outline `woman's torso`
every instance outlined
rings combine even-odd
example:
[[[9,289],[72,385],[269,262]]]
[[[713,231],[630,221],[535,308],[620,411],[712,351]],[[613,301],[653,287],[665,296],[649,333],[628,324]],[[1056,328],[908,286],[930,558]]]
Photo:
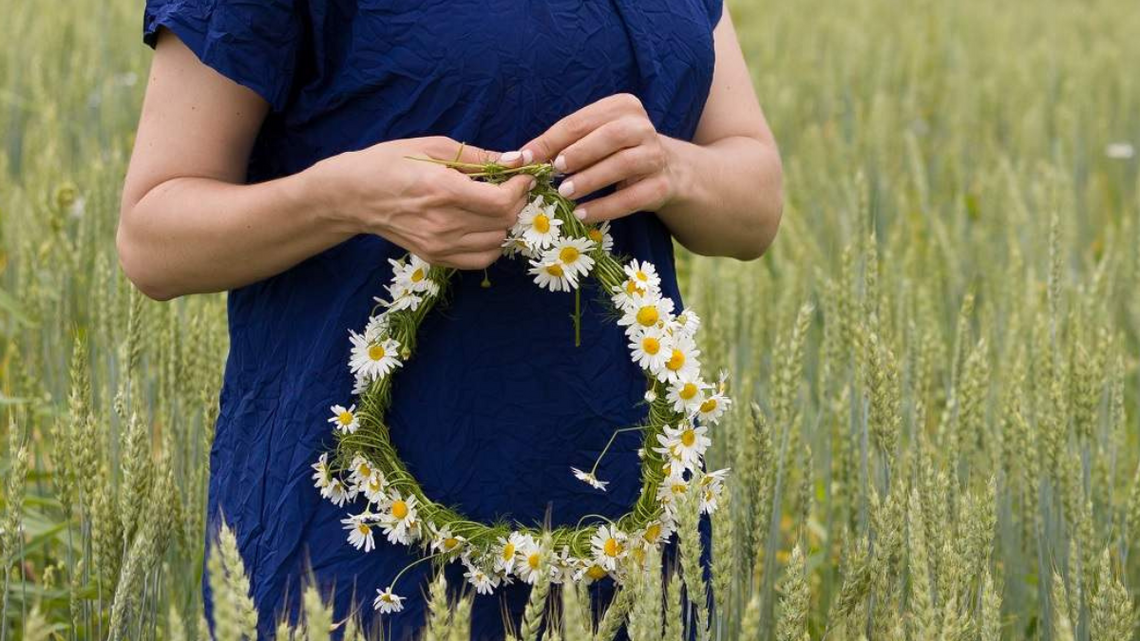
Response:
[[[661,134],[691,139],[705,101],[713,67],[711,28],[720,11],[707,0],[560,0],[495,2],[404,0],[312,1],[288,8],[276,2],[256,11],[290,11],[289,24],[301,26],[286,54],[290,80],[260,132],[250,163],[251,182],[299,172],[322,158],[389,140],[439,134],[491,150],[513,150],[566,115],[605,96],[628,91],[639,97]],[[518,262],[502,259],[489,270],[490,288],[482,288],[483,273],[463,273],[454,281],[448,303],[424,321],[416,354],[397,375],[389,419],[394,444],[429,496],[482,521],[506,516],[527,523],[575,523],[586,514],[620,515],[634,502],[640,483],[636,432],[621,437],[598,471],[612,485],[601,494],[572,478],[569,467],[589,468],[616,428],[637,424],[644,416],[642,372],[629,360],[622,331],[607,318],[597,290],[585,290],[581,347],[573,346],[573,295],[539,290]],[[297,596],[302,571],[309,568],[324,587],[336,587],[339,616],[353,590],[364,604],[415,556],[382,542],[368,555],[347,544],[339,522],[344,510],[322,500],[310,484],[310,464],[334,443],[327,418],[330,405],[351,403],[352,378],[347,369],[348,330],[361,328],[390,273],[387,259],[405,252],[380,237],[358,236],[272,278],[231,292],[229,299],[231,342],[211,463],[210,522],[215,528],[221,516],[236,530],[262,616]],[[656,263],[667,294],[678,300],[669,233],[652,214],[642,213],[614,222],[615,251]],[[386,620],[397,633],[423,616],[414,572],[396,590],[410,597],[407,610]],[[476,613],[477,624],[493,630],[500,611],[497,599]]]

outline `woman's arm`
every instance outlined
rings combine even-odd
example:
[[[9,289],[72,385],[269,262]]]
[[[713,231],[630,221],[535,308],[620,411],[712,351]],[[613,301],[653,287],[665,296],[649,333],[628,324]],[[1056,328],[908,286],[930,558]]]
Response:
[[[782,170],[777,147],[756,97],[727,9],[714,32],[716,60],[712,86],[692,144],[658,134],[637,98],[629,95],[612,96],[586,107],[556,123],[552,128],[523,147],[519,156],[525,161],[555,158],[556,167],[568,174],[562,185],[562,194],[576,199],[611,185],[619,187],[614,193],[583,204],[578,211],[589,221],[612,219],[641,210],[655,211],[685,248],[700,254],[732,256],[746,261],[763,255],[776,234],[782,211]]]
[[[379,144],[364,150],[336,156],[292,176],[253,185],[244,184],[249,153],[268,108],[266,102],[252,90],[232,82],[204,64],[172,34],[163,31],[157,46],[131,161],[124,187],[116,245],[125,274],[149,297],[166,300],[183,294],[231,289],[272,276],[361,232],[380,235],[436,264],[472,269],[487,265],[499,256],[502,239],[524,204],[530,179],[522,176],[500,186],[474,182],[458,172],[435,164],[406,160],[409,155],[454,159],[461,145],[446,138],[419,138]],[[485,161],[486,152],[465,146],[463,160]]]

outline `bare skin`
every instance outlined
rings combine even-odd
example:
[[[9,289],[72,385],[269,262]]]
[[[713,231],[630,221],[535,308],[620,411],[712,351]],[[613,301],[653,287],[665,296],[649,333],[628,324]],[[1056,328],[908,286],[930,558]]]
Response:
[[[479,183],[441,165],[405,160],[410,155],[453,160],[462,148],[462,161],[481,162],[501,156],[441,136],[398,140],[330,157],[297,174],[264,183],[245,185],[247,159],[269,105],[253,91],[235,83],[200,62],[175,36],[163,31],[157,45],[123,195],[117,239],[120,261],[127,276],[148,296],[162,301],[186,294],[227,290],[265,279],[358,234],[377,234],[437,265],[478,270],[497,260],[506,232],[523,206],[533,179],[521,175],[501,185]],[[698,253],[752,259],[762,255],[776,233],[782,205],[780,158],[756,98],[727,12],[715,31],[717,60],[712,87],[693,144],[658,135],[635,97],[625,95],[609,97],[572,114],[517,152],[502,155],[502,163],[552,159],[574,187],[570,197],[580,198],[610,184],[619,187],[614,194],[583,204],[586,221],[618,218],[640,210],[655,211],[683,245]]]

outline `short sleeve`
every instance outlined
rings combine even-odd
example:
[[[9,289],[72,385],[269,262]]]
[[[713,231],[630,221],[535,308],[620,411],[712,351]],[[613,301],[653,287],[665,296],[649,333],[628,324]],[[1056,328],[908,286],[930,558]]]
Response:
[[[722,16],[724,0],[704,0],[707,7],[710,23],[714,30],[719,23]]]
[[[253,90],[265,99],[274,111],[283,110],[289,98],[304,30],[302,21],[294,5],[295,0],[147,0],[144,12],[144,42],[153,48],[160,26],[169,29],[205,64],[234,81]]]

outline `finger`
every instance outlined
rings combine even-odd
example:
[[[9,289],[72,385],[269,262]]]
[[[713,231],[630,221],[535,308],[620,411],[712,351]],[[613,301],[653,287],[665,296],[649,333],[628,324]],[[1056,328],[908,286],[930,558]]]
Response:
[[[574,214],[586,223],[594,223],[626,216],[638,211],[654,211],[669,198],[669,187],[664,177],[656,175],[633,183],[609,195],[589,202],[575,209]]]
[[[571,176],[560,184],[558,190],[561,195],[567,198],[582,198],[598,190],[623,181],[635,182],[640,178],[659,172],[662,168],[662,164],[655,149],[647,146],[640,146],[621,150]]]
[[[567,174],[581,171],[622,149],[638,146],[652,139],[658,132],[647,118],[629,116],[608,122],[570,145],[555,158],[554,165],[557,170]]]
[[[450,256],[440,261],[442,265],[455,268],[461,270],[472,270],[485,269],[495,262],[501,255],[501,250],[497,249],[492,251],[474,252]]]
[[[469,211],[505,222],[504,228],[514,223],[514,219],[525,204],[525,195],[534,184],[534,177],[524,175],[516,176],[501,184],[493,184],[473,180],[455,172],[450,177],[443,181],[441,186],[450,193],[452,202],[457,206]]]
[[[444,136],[434,136],[424,138],[423,152],[432,159],[453,162],[476,164],[484,164],[493,160],[498,154],[476,146],[463,143]]]
[[[569,146],[604,124],[625,114],[645,113],[640,100],[630,94],[617,94],[590,104],[558,121],[543,134],[523,146],[520,152],[525,160],[529,156],[534,162],[544,162],[552,159]]]
[[[465,254],[476,253],[483,253],[492,251],[501,252],[506,236],[506,230],[492,230],[467,233],[447,251],[443,255],[448,257]]]

